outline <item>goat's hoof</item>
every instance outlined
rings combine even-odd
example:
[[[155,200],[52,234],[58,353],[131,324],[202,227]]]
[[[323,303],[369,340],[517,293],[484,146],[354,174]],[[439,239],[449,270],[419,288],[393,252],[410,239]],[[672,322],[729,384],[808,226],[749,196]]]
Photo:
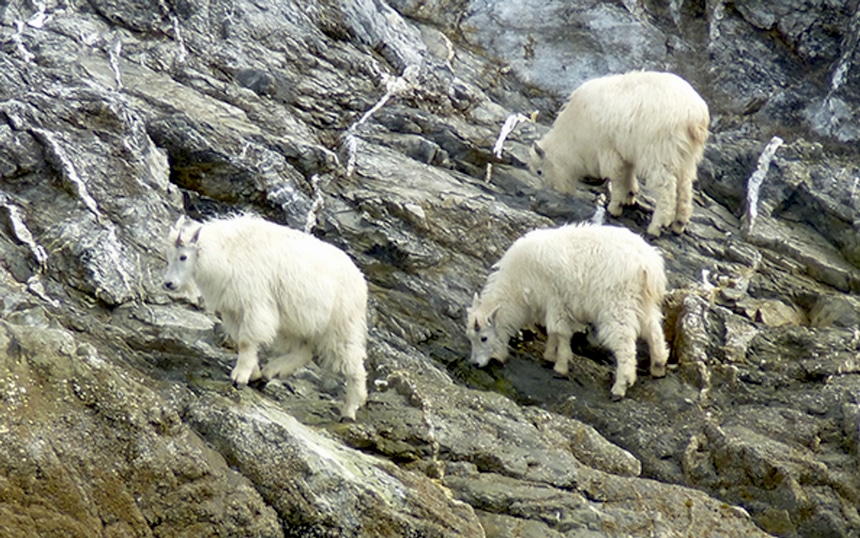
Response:
[[[267,384],[269,380],[263,377],[260,377],[255,379],[249,380],[247,386],[257,390],[262,390]]]
[[[677,221],[673,223],[672,222],[671,228],[674,233],[679,234],[683,234],[686,228],[687,223],[685,222]]]
[[[568,379],[568,374],[567,372],[563,373],[553,370],[553,377],[557,379]]]
[[[656,378],[660,378],[665,377],[667,372],[665,363],[662,365],[652,365],[650,369],[650,373],[652,377]]]
[[[232,385],[235,389],[240,390],[244,389],[248,384],[246,383],[242,383],[234,380],[233,382],[232,380]]]
[[[629,387],[633,385],[633,382],[626,383],[622,381],[614,384],[611,390],[611,400],[616,402],[622,400],[626,396],[626,392]]]
[[[341,416],[339,420],[340,423],[355,423],[356,421],[355,417],[343,416]]]

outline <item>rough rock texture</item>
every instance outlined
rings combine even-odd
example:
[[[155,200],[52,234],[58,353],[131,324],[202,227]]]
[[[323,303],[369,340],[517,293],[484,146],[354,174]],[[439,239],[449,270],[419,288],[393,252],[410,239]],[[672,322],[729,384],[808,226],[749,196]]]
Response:
[[[860,10],[857,3],[822,0],[663,2],[406,0],[143,2],[108,0],[73,2],[12,0],[0,11],[0,536],[486,536],[490,537],[709,536],[859,537],[860,533],[860,151]],[[569,90],[592,76],[641,68],[673,70],[689,79],[712,107],[712,133],[696,187],[694,215],[687,234],[652,241],[666,256],[672,291],[664,306],[672,369],[664,379],[649,378],[643,353],[639,380],[621,403],[608,398],[614,360],[580,333],[572,339],[577,356],[568,379],[557,379],[541,360],[541,328],[521,332],[509,363],[476,370],[465,363],[464,309],[506,247],[528,230],[603,215],[598,181],[570,197],[548,192],[523,168],[529,144],[545,131]],[[248,209],[280,223],[308,230],[352,254],[371,282],[370,399],[354,424],[337,422],[343,383],[310,366],[287,379],[238,391],[228,385],[235,349],[195,298],[170,297],[161,288],[163,236],[180,212],[200,218]],[[648,197],[614,222],[642,233],[651,211]],[[536,112],[538,121],[519,123],[495,157],[492,150],[506,117]],[[783,140],[769,163],[759,158],[776,136]]]

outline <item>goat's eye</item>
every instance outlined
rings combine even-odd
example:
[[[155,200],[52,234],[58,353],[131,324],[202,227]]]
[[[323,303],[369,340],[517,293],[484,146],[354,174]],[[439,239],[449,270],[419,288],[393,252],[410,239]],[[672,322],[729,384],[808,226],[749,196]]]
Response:
[[[481,336],[480,341],[482,342],[486,342],[488,338],[486,337],[488,336]]]
[[[187,255],[180,255],[179,260],[184,262],[185,261],[187,260]]]
[[[536,172],[538,176],[542,176],[543,175],[543,171],[540,169],[539,168]]]

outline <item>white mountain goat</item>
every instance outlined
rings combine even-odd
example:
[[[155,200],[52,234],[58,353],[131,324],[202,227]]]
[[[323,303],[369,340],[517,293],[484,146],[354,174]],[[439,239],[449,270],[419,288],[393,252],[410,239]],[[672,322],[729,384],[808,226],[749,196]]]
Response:
[[[682,233],[690,219],[692,211],[692,185],[696,178],[697,166],[702,159],[710,121],[708,106],[691,85],[681,78],[671,73],[637,71],[589,80],[574,90],[548,133],[532,146],[529,167],[551,187],[564,193],[572,193],[582,178],[609,179],[610,198],[609,213],[616,217],[621,215],[623,205],[632,205],[639,190],[637,176],[645,181],[656,200],[656,208],[647,231],[650,236],[659,236],[663,226],[671,226],[676,233]]]
[[[555,363],[554,370],[561,375],[567,375],[572,352],[570,342],[572,335],[587,324],[593,325],[599,343],[614,353],[617,363],[615,382],[611,390],[613,399],[621,399],[636,380],[636,339],[641,335],[649,345],[651,376],[664,377],[668,353],[662,328],[661,303],[667,284],[662,255],[633,232],[621,227],[579,224],[533,231],[517,240],[494,266],[480,295],[475,295],[472,306],[468,309],[467,334],[471,342],[471,363],[483,368],[492,358],[504,363],[508,355],[508,340],[522,327],[532,324],[544,324],[548,337],[544,358]]]
[[[366,324],[367,286],[363,274],[343,251],[310,235],[248,215],[199,223],[180,217],[168,235],[168,263],[163,286],[172,291],[188,289],[193,285],[200,291],[207,309],[220,315],[227,333],[238,345],[238,361],[230,376],[235,385],[242,387],[252,380],[287,376],[308,363],[316,353],[324,367],[346,376],[346,400],[341,413],[342,417],[354,420],[357,409],[365,403],[367,395],[365,366],[367,328]],[[260,346],[268,346],[281,355],[269,361],[260,371],[257,354]]]

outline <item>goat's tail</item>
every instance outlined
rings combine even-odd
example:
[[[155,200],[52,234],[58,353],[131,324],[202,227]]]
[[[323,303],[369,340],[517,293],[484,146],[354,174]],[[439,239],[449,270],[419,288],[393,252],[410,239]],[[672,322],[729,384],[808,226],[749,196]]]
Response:
[[[642,277],[640,327],[640,334],[648,343],[650,354],[650,372],[653,377],[663,377],[666,373],[666,365],[669,355],[662,326],[663,315],[661,305],[666,292],[667,282],[662,257],[655,255],[652,262],[641,269]]]
[[[658,255],[653,258],[654,262],[646,266],[641,269],[642,281],[641,296],[643,304],[653,304],[660,305],[666,292],[667,282],[662,258]]]
[[[688,134],[694,148],[695,147],[704,147],[708,137],[708,132],[709,122],[705,120],[703,121],[697,121],[693,122],[688,125]]]

